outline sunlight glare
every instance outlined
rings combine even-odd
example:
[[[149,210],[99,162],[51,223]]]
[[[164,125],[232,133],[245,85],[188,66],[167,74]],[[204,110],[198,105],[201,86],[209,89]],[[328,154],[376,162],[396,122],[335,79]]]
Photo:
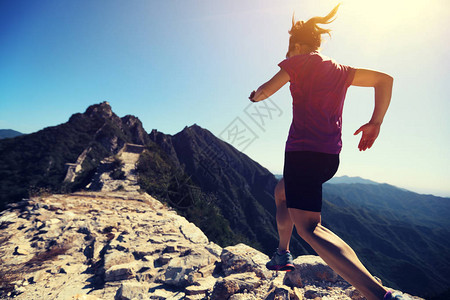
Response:
[[[443,16],[441,0],[431,0],[427,1],[421,0],[379,0],[375,1],[367,0],[344,0],[338,15],[338,23],[354,36],[355,41],[360,40],[364,40],[361,50],[373,54],[379,53],[382,48],[400,52],[404,50],[404,47],[415,47],[437,36],[442,30],[436,21],[429,22]]]
[[[429,20],[430,15],[437,13],[439,9],[438,0],[431,0],[427,1],[421,0],[379,0],[375,1],[369,0],[344,0],[342,3],[342,8],[340,12],[343,16],[349,17],[352,20],[365,27],[369,27],[374,28],[376,33],[385,33],[396,29],[395,28],[407,26],[412,29],[419,25],[423,26],[423,22]]]

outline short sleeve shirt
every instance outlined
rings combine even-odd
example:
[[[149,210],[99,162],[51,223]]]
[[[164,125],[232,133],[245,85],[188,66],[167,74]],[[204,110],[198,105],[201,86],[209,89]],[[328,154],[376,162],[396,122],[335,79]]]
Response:
[[[339,154],[342,148],[341,134],[342,130],[342,114],[344,101],[347,90],[353,80],[355,69],[351,67],[339,64],[333,60],[316,52],[307,54],[297,55],[283,61],[278,65],[290,75],[290,89],[293,100],[293,119],[286,144],[286,151],[310,151],[334,154]]]

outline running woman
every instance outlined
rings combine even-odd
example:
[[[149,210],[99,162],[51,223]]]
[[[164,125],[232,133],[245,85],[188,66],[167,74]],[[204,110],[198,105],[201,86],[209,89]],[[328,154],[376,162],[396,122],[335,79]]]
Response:
[[[314,17],[305,22],[292,20],[292,26],[290,30],[289,46],[286,58],[279,65],[280,71],[250,95],[250,101],[257,102],[266,99],[272,95],[289,81],[291,94],[293,99],[293,119],[286,144],[283,177],[275,189],[275,195],[277,211],[276,216],[279,238],[279,246],[272,259],[266,265],[271,270],[292,271],[294,267],[289,249],[289,244],[294,224],[298,233],[330,267],[362,293],[368,300],[391,299],[402,299],[395,297],[375,279],[362,264],[355,253],[347,244],[331,231],[321,224],[322,184],[333,177],[339,166],[339,154],[342,148],[341,133],[343,103],[349,86],[375,87],[375,104],[373,114],[369,122],[360,127],[354,135],[362,134],[358,147],[361,152],[372,147],[378,135],[391,98],[393,82],[393,78],[385,73],[342,65],[320,53],[321,35],[330,33],[330,29],[321,28],[318,24],[330,24],[338,10],[339,4],[326,17]]]

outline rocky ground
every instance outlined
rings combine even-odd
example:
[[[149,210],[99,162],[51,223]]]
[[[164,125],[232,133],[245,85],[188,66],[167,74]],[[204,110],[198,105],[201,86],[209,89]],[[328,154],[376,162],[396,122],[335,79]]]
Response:
[[[0,241],[2,298],[32,299],[253,299],[362,299],[359,294],[316,256],[302,256],[295,260],[297,271],[287,273],[269,271],[264,267],[269,257],[243,244],[222,248],[211,242],[197,227],[148,195],[135,192],[86,192],[66,195],[50,195],[22,201],[0,214]]]

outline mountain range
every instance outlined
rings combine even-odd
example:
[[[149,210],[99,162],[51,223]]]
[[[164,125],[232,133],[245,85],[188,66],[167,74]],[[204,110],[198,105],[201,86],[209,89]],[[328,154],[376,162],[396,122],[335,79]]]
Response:
[[[355,183],[362,184],[378,184],[380,183],[370,180],[359,177],[351,177],[344,175],[345,176],[335,177],[334,177],[327,182],[327,183],[334,184],[351,184]]]
[[[0,129],[0,139],[9,138],[11,138],[22,135],[22,133],[11,129]]]
[[[361,184],[381,184],[379,183],[371,180],[365,179],[357,176],[355,177],[351,177],[346,175],[338,177],[334,177],[328,181],[326,182],[329,184],[352,184],[356,183]],[[274,176],[279,180],[284,176],[280,174],[275,174]]]
[[[49,192],[64,193],[87,189],[103,160],[118,153],[127,144],[137,144],[147,147],[138,163],[138,175],[141,188],[172,207],[202,229],[210,240],[217,242],[222,247],[243,241],[269,255],[275,250],[278,243],[277,236],[273,190],[278,181],[268,170],[197,124],[187,127],[175,135],[170,135],[154,130],[148,134],[143,128],[139,119],[133,116],[117,117],[106,101],[89,107],[84,113],[74,114],[67,123],[47,128],[31,134],[0,140],[0,209],[4,209],[7,203],[16,202],[32,194]],[[450,199],[413,193],[388,185],[361,180],[361,184],[337,182],[324,185],[323,219],[325,224],[352,246],[371,272],[393,287],[430,299],[449,290],[450,284],[450,232],[449,228]],[[314,254],[313,250],[295,234],[290,247],[294,255]],[[66,175],[70,165],[76,165],[76,176],[68,181]]]

